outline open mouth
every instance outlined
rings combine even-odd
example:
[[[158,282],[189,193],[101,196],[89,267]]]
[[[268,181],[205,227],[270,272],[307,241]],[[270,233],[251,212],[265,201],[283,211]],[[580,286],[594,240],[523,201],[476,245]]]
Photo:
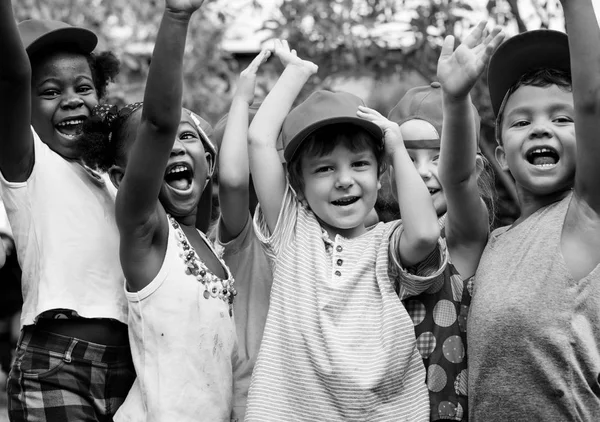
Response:
[[[432,195],[433,195],[439,192],[441,190],[437,188],[428,188],[428,190],[431,196]]]
[[[79,117],[69,118],[64,120],[56,124],[55,128],[60,134],[69,139],[74,139],[81,135],[82,131],[82,126],[86,118],[78,116]]]
[[[182,163],[177,163],[168,168],[165,174],[164,181],[171,187],[178,190],[187,190],[191,187],[193,179],[193,172],[191,168],[188,164]]]
[[[560,158],[558,152],[554,148],[548,147],[536,147],[529,150],[526,155],[526,158],[529,163],[541,167],[550,167],[555,166],[558,162]]]
[[[360,197],[352,196],[350,197],[345,197],[331,202],[333,205],[338,206],[347,206],[352,204],[358,201]]]

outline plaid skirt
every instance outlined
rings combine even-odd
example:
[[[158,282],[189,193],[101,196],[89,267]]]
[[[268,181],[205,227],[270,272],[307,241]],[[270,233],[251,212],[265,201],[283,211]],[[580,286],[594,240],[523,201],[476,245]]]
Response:
[[[17,355],[10,373],[7,387],[9,418],[11,422],[64,421],[112,421],[115,413],[125,399],[135,378],[135,374],[129,347],[106,346],[39,330],[32,326],[27,326],[22,330],[17,349]]]

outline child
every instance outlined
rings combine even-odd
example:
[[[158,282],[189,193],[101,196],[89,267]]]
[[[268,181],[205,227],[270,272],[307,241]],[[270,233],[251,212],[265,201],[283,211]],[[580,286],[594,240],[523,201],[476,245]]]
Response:
[[[496,156],[501,166],[512,174],[516,183],[522,213],[513,225],[493,231],[483,254],[476,274],[469,320],[469,403],[471,419],[479,421],[533,420],[538,421],[595,421],[600,417],[600,218],[600,150],[597,143],[600,129],[600,32],[590,0],[572,1],[562,0],[569,36],[559,32],[543,30],[527,32],[511,38],[501,46],[491,58],[488,76],[492,104],[497,117],[498,146]],[[569,47],[572,76],[572,92],[569,71]]]
[[[249,179],[247,136],[249,121],[257,111],[257,107],[253,106],[256,76],[259,67],[270,55],[270,50],[263,50],[241,74],[229,112],[215,127],[216,142],[222,139],[219,151],[219,200],[221,212],[217,227],[217,241],[223,249],[223,258],[235,277],[237,294],[234,304],[234,310],[239,351],[239,364],[234,375],[236,390],[232,420],[244,421],[247,397],[251,377],[258,353],[267,316],[272,279],[272,272],[266,256],[254,232],[252,221],[252,215],[257,204],[256,195]]]
[[[81,163],[82,151],[87,145],[79,139],[81,125],[105,93],[108,82],[118,72],[118,62],[112,54],[93,55],[98,38],[90,31],[59,22],[33,20],[15,24],[10,1],[0,3],[0,55],[4,58],[0,70],[0,126],[2,133],[0,144],[1,193],[13,232],[17,255],[23,271],[22,286],[24,301],[21,323],[22,331],[15,360],[8,382],[8,408],[11,421],[32,420],[55,420],[74,421],[111,418],[124,399],[135,377],[132,364],[127,333],[127,309],[122,287],[124,280],[118,257],[118,233],[114,217],[114,187],[107,185],[101,175]]]
[[[201,195],[211,176],[213,156],[209,150],[209,145],[196,117],[181,107],[183,60],[186,36],[191,16],[202,4],[203,0],[167,0],[152,59],[143,104],[134,105],[116,113],[109,107],[99,111],[105,125],[103,132],[112,146],[114,162],[109,175],[119,190],[116,203],[116,217],[120,235],[120,257],[126,280],[126,294],[129,304],[129,326],[133,358],[138,377],[125,402],[115,417],[115,421],[229,421],[232,407],[233,384],[232,375],[237,349],[232,307],[234,292],[232,274],[218,257],[206,236],[195,228],[196,214]],[[97,117],[84,130],[103,129]]]
[[[493,179],[486,169],[485,158],[476,152],[480,123],[478,112],[470,102],[469,92],[494,48],[501,42],[502,36],[497,30],[484,40],[485,22],[481,22],[453,53],[454,37],[447,37],[438,66],[438,76],[442,84],[434,82],[429,85],[410,89],[389,114],[388,118],[399,125],[410,157],[430,192],[442,232],[441,241],[447,243],[449,259],[447,267],[430,289],[419,295],[406,300],[405,305],[415,325],[417,344],[427,370],[427,382],[430,398],[431,420],[467,420],[467,387],[466,318],[470,296],[465,288],[474,274],[489,233],[488,215],[493,209]],[[392,171],[392,186],[395,183]]]
[[[255,230],[273,263],[274,275],[269,314],[249,394],[246,421],[315,420],[426,421],[429,411],[423,366],[417,350],[411,321],[394,290],[392,279],[400,282],[402,298],[423,291],[444,266],[446,253],[436,248],[439,229],[427,190],[411,164],[397,126],[363,104],[361,100],[351,94],[317,91],[286,116],[302,86],[317,69],[313,63],[299,59],[284,42],[276,41],[274,51],[286,68],[263,103],[249,129],[250,167],[260,205],[254,217]],[[367,229],[363,223],[374,206],[384,163],[383,137],[385,136],[385,152],[397,170],[400,205],[405,216],[404,223],[379,224]],[[277,154],[276,143],[280,128],[289,178],[287,182]],[[435,267],[432,276],[410,276],[403,268],[416,268],[416,274],[423,274]]]

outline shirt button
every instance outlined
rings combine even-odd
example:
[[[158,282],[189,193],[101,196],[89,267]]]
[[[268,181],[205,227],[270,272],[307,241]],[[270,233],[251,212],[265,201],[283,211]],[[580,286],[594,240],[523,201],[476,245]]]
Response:
[[[343,262],[343,261],[342,259],[338,259],[337,261],[337,265],[340,266],[342,266]]]
[[[336,247],[336,251],[338,252],[342,252],[343,249],[341,245],[339,245]]]
[[[339,271],[335,271],[335,275],[339,277],[340,275],[341,277],[341,272]]]

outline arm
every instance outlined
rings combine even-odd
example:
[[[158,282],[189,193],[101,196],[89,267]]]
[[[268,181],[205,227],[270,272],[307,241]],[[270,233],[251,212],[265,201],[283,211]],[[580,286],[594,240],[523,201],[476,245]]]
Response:
[[[0,3],[0,55],[3,63],[0,67],[0,126],[2,133],[0,137],[0,169],[6,180],[13,181],[25,181],[31,172],[33,164],[33,138],[31,130],[31,69],[28,56],[20,38],[13,14],[11,1],[5,0]]]
[[[290,51],[286,41],[281,42],[277,40],[275,44],[274,52],[280,59],[284,65],[285,69],[275,85],[265,99],[258,111],[249,129],[249,143],[248,148],[250,169],[258,199],[268,227],[271,233],[275,228],[285,191],[285,176],[276,147],[276,142],[284,120],[291,108],[295,99],[310,76],[317,71],[317,66],[296,56],[295,51]]]
[[[473,29],[460,46],[454,51],[454,36],[446,37],[438,63],[437,74],[443,89],[443,121],[439,170],[439,175],[447,203],[446,235],[454,263],[461,274],[469,276],[474,273],[486,243],[489,232],[488,210],[480,196],[477,183],[479,173],[476,165],[477,153],[477,129],[474,118],[475,111],[472,106],[469,93],[480,76],[493,51],[501,42],[504,36],[497,27],[489,36],[485,37],[485,29],[486,21],[482,21]]]
[[[249,183],[248,142],[249,106],[253,103],[257,71],[260,65],[265,62],[270,55],[270,50],[262,50],[245,70],[241,72],[237,88],[230,107],[219,156],[219,199],[222,224],[220,229],[222,241],[226,242],[236,237],[242,230],[248,218],[248,212],[241,212],[249,208]]]
[[[600,167],[598,163],[600,159],[600,31],[591,0],[561,0],[565,14],[566,26],[568,30],[573,92],[575,111],[575,126],[577,149],[575,184],[575,192],[593,211],[596,215],[600,214],[600,186],[597,182],[600,178]]]
[[[148,243],[152,240],[154,230],[157,226],[158,195],[164,179],[164,173],[174,142],[181,117],[182,103],[182,86],[183,56],[189,20],[194,10],[202,4],[202,0],[187,2],[179,0],[168,0],[159,29],[144,95],[144,102],[141,120],[135,140],[130,152],[127,168],[119,189],[116,206],[116,214],[122,239],[135,240],[143,235]]]
[[[358,116],[371,121],[381,127],[384,133],[386,155],[393,167],[397,190],[397,194],[404,230],[399,242],[399,255],[402,263],[405,267],[412,266],[422,261],[436,248],[440,232],[437,216],[428,190],[416,169],[405,147],[399,127],[396,123],[390,121],[376,111],[364,106],[359,106]]]

